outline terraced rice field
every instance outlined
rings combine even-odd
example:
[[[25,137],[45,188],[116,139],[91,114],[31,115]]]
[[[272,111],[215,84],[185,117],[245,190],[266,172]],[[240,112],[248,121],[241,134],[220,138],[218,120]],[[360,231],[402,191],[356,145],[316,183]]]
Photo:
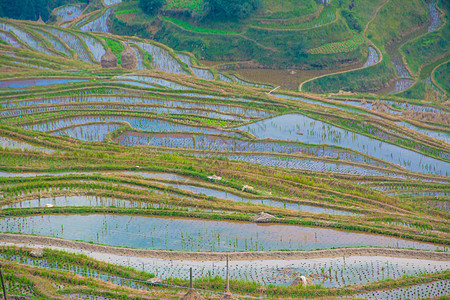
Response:
[[[380,236],[342,232],[326,229],[280,225],[261,226],[249,223],[236,223],[220,221],[200,221],[170,218],[98,215],[79,215],[32,217],[13,217],[0,220],[0,230],[10,232],[58,237],[71,240],[82,240],[117,246],[129,246],[135,248],[145,248],[199,251],[221,251],[274,250],[287,249],[294,250],[299,249],[306,250],[336,247],[369,246],[412,248],[434,250],[443,248],[435,245]]]
[[[428,157],[419,155],[415,152],[404,149],[388,144],[326,124],[301,115],[286,115],[273,119],[269,119],[240,128],[260,138],[269,138],[283,140],[292,140],[319,145],[324,144],[338,146],[345,146],[356,151],[400,165],[408,169],[418,172],[441,174],[446,175],[450,170],[450,164],[446,162],[439,162]],[[387,149],[385,151],[379,149]]]
[[[150,43],[139,42],[135,44],[142,49],[150,54],[153,58],[154,68],[162,71],[167,73],[182,74],[187,74],[186,70],[183,70],[179,62],[166,50]]]
[[[432,32],[438,29],[441,25],[442,24],[441,15],[440,11],[436,8],[436,5],[437,1],[431,1],[428,3],[428,7],[431,19],[431,23],[428,28],[428,32]]]
[[[11,292],[38,295],[36,289],[20,281],[15,274],[33,273],[36,278],[62,270],[67,278],[76,274],[87,283],[97,278],[103,292],[112,283],[146,295],[158,291],[179,298],[175,287],[185,286],[192,266],[196,287],[214,293],[224,289],[226,254],[230,256],[231,289],[235,294],[272,298],[282,294],[292,298],[364,297],[382,299],[448,295],[448,191],[450,164],[448,125],[445,121],[449,111],[444,104],[415,101],[391,96],[382,99],[370,94],[364,99],[332,95],[315,96],[280,90],[267,95],[271,87],[238,79],[232,72],[224,74],[191,62],[191,54],[180,53],[149,40],[108,35],[111,39],[131,44],[138,53],[138,68],[130,71],[120,68],[102,69],[99,62],[106,50],[102,38],[111,7],[88,16],[77,25],[82,30],[30,23],[3,23],[0,38],[13,47],[0,43],[0,59],[9,68],[0,81],[0,257],[8,262],[4,267]],[[46,280],[62,295],[87,299],[115,298],[103,293],[89,291],[48,276]],[[312,279],[315,286],[311,288],[290,287],[301,274]],[[31,257],[30,249],[6,248],[7,244],[38,249],[45,247],[42,257]],[[375,49],[369,46],[368,67],[380,59]],[[435,114],[439,119],[412,119],[411,114]],[[151,286],[144,281],[156,276],[162,279],[161,286]],[[409,80],[401,65],[397,64],[397,77]],[[254,217],[261,212],[269,214],[264,224]],[[117,5],[116,1],[102,1],[107,6]],[[321,19],[330,21],[335,15],[325,16]]]
[[[59,17],[60,22],[64,22],[71,21],[75,19],[80,16],[84,9],[81,5],[67,5],[58,8],[53,11],[53,13]]]
[[[107,21],[113,11],[113,8],[109,8],[111,9],[106,10],[104,14],[103,14],[99,17],[91,22],[88,23],[80,27],[80,31],[98,32],[108,33],[110,30],[107,24]]]
[[[69,57],[72,57],[72,53],[70,51],[58,38],[53,36],[49,33],[45,31],[38,30],[36,31],[40,34],[51,43],[56,50],[62,53],[63,53]]]
[[[27,32],[22,29],[10,24],[0,22],[0,30],[2,30],[13,33],[16,36],[25,44],[32,49],[34,49],[42,53],[50,55],[54,55],[38,41]]]
[[[396,80],[392,91],[391,90],[390,94],[393,94],[401,92],[411,87],[415,82],[414,80],[408,79],[398,79],[400,80]]]
[[[369,47],[368,57],[366,61],[363,66],[363,67],[367,67],[371,66],[375,64],[379,61],[378,53],[377,52],[373,47]]]
[[[50,28],[52,29],[48,29],[49,32],[57,36],[63,40],[71,49],[77,53],[77,58],[82,61],[88,63],[93,63],[87,51],[81,42],[81,41],[78,37],[71,33],[56,29]]]

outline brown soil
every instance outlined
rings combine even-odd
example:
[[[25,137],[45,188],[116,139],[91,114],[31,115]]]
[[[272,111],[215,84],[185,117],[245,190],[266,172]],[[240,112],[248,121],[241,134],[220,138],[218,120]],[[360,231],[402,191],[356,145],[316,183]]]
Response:
[[[18,244],[24,244],[29,247],[38,246],[65,248],[67,250],[80,250],[108,254],[126,256],[149,257],[153,258],[177,260],[203,261],[208,260],[225,260],[228,254],[230,259],[235,261],[242,260],[285,260],[312,259],[329,257],[358,256],[382,256],[402,258],[409,258],[430,260],[445,261],[450,260],[450,253],[403,249],[379,248],[348,248],[305,251],[271,251],[237,252],[226,253],[214,252],[192,252],[140,249],[136,249],[116,247],[92,244],[87,242],[73,241],[50,237],[44,237],[20,234],[0,233],[0,242]]]

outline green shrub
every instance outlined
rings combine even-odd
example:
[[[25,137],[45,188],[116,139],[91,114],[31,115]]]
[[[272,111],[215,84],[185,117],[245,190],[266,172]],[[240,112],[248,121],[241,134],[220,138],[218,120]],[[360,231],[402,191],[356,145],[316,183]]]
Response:
[[[153,15],[157,14],[161,8],[166,2],[166,0],[139,0],[139,6],[146,14]]]
[[[362,27],[360,23],[360,22],[356,16],[347,10],[342,10],[342,15],[346,21],[349,27],[354,30],[358,31],[358,33],[362,31],[363,28]]]
[[[234,18],[241,19],[249,17],[254,11],[262,7],[262,3],[261,0],[205,0],[205,5],[208,17],[211,18],[218,18],[225,19]]]

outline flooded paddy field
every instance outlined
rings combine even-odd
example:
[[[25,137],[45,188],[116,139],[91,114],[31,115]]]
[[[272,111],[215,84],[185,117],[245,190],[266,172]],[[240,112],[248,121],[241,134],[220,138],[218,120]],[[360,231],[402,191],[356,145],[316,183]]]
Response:
[[[323,144],[347,147],[354,150],[401,166],[409,170],[422,173],[435,174],[447,176],[450,171],[450,163],[432,158],[407,149],[340,128],[299,114],[289,114],[255,123],[239,128],[250,133],[259,138],[270,138],[282,140],[290,140],[319,145]]]
[[[131,208],[158,208],[166,206],[171,207],[168,205],[160,204],[153,202],[147,202],[136,200],[129,200],[106,197],[81,195],[71,196],[64,195],[64,196],[45,197],[29,200],[22,200],[13,203],[0,206],[1,209],[12,208],[27,208],[50,207],[75,207],[79,206],[94,207],[108,207]],[[161,182],[157,182],[158,184],[173,187],[184,191],[188,191],[194,193],[191,198],[205,196],[237,202],[250,203],[270,207],[274,207],[312,213],[323,213],[332,215],[355,216],[362,215],[356,213],[334,209],[289,202],[265,199],[253,199],[247,198],[223,191],[191,185],[176,183],[178,184]],[[147,190],[156,193],[182,198],[187,198],[189,197],[178,194],[172,192],[162,191],[147,188],[129,184],[117,184],[118,187],[127,187],[135,189]]]
[[[54,152],[54,150],[42,146],[30,144],[30,143],[25,142],[7,137],[0,136],[0,147],[2,148],[15,149],[26,150],[30,150],[41,151],[49,153]]]
[[[84,46],[80,38],[72,33],[52,28],[51,28],[47,31],[57,36],[63,40],[71,49],[77,53],[79,59],[84,62],[87,63],[92,64],[93,62],[90,57],[88,53],[88,51]]]
[[[90,102],[103,103],[137,104],[150,105],[158,105],[166,107],[172,107],[204,109],[208,109],[218,111],[225,113],[232,113],[254,118],[267,117],[272,114],[263,110],[259,110],[236,106],[215,104],[208,104],[200,102],[185,101],[163,100],[151,98],[129,97],[106,96],[100,97],[86,96],[88,97],[64,98],[39,100],[37,101],[29,101],[5,103],[2,106],[6,108],[17,107],[23,107],[41,105],[47,105],[69,103],[92,103]]]
[[[398,279],[404,276],[415,276],[434,273],[442,271],[449,267],[448,263],[430,260],[419,260],[404,258],[395,259],[388,257],[353,256],[342,258],[323,258],[298,260],[230,261],[230,278],[236,280],[253,281],[265,285],[289,286],[299,274],[304,274],[313,279],[314,283],[327,287],[343,287],[349,285],[364,284],[389,279]],[[137,270],[144,270],[155,275],[160,278],[165,279],[172,277],[187,279],[189,275],[189,269],[192,268],[194,277],[217,276],[225,279],[226,261],[207,261],[171,260],[154,258],[136,257],[131,256],[125,257],[119,255],[99,253],[100,252],[70,249],[69,252],[76,252],[85,254],[95,259],[120,266],[131,267]],[[2,258],[11,261],[17,261],[25,264],[70,271],[81,275],[87,270],[70,263],[59,263],[42,258],[36,259],[15,255],[0,254]],[[96,271],[90,271],[91,276],[95,278],[106,276],[108,281],[127,286],[130,282],[118,282],[119,278]],[[446,287],[445,283],[442,287]]]
[[[22,79],[20,80],[12,80],[4,81],[0,82],[0,88],[3,89],[8,88],[12,89],[28,87],[32,87],[49,85],[53,85],[71,83],[81,82],[85,80],[79,79]]]
[[[55,197],[42,198],[35,200],[26,200],[11,204],[1,206],[1,209],[14,208],[27,208],[50,207],[50,206],[57,207],[75,207],[79,206],[92,207],[107,207],[130,208],[161,208],[165,205],[155,203],[139,201],[126,200],[106,197],[92,196],[53,196]]]
[[[67,5],[58,8],[53,11],[54,14],[58,16],[61,22],[64,22],[71,21],[75,19],[79,16],[80,16],[82,12],[85,9],[80,5]]]
[[[26,31],[14,25],[7,23],[0,22],[0,29],[9,32],[13,33],[16,36],[24,43],[28,46],[42,53],[49,55],[53,55],[53,53],[51,52],[40,43],[37,39],[32,36]]]
[[[291,154],[302,153],[319,157],[336,158],[340,160],[364,163],[380,166],[384,164],[364,156],[344,150],[333,148],[326,148],[317,146],[301,145],[293,143],[281,142],[270,142],[232,139],[226,137],[203,135],[198,135],[178,133],[156,134],[146,134],[127,132],[116,138],[116,141],[123,145],[134,146],[138,145],[175,148],[191,149],[207,151],[236,152],[254,152],[277,153]]]
[[[118,124],[93,124],[89,125],[82,125],[74,127],[67,128],[59,130],[53,131],[52,134],[57,135],[67,136],[73,138],[85,141],[97,142],[105,140],[106,136],[113,131],[123,127],[122,125]]]
[[[443,246],[378,235],[346,232],[329,229],[283,225],[261,225],[249,223],[238,223],[223,221],[214,221],[171,218],[109,215],[52,215],[21,217],[10,217],[0,219],[0,231],[8,232],[58,237],[71,240],[80,240],[115,246],[124,246],[136,248],[194,251],[238,251],[257,250],[262,251],[286,249],[297,250],[321,249],[335,247],[345,247],[368,246],[410,248],[432,250],[443,249]]]
[[[251,163],[255,163],[267,166],[279,167],[283,168],[301,170],[305,170],[317,172],[327,172],[347,174],[360,175],[376,176],[399,177],[401,178],[406,176],[392,172],[388,172],[362,167],[351,165],[347,165],[343,162],[335,163],[288,157],[259,156],[255,155],[250,156],[238,155],[229,155],[228,158],[232,160],[242,161]]]
[[[82,31],[97,32],[101,32],[106,33],[110,32],[110,29],[107,23],[108,20],[113,10],[111,7],[110,9],[106,10],[104,14],[103,14],[99,17],[91,22],[88,23],[80,27],[81,32]]]
[[[121,116],[84,116],[82,117],[76,117],[60,119],[50,122],[38,124],[26,125],[23,126],[24,129],[39,131],[55,131],[63,128],[90,123],[114,123],[112,122],[121,123],[128,123],[132,128],[140,130],[157,132],[174,131],[184,131],[231,135],[239,136],[239,133],[223,130],[209,128],[185,125],[157,119]],[[91,133],[95,135],[95,132]]]
[[[59,105],[45,106],[33,108],[27,108],[8,110],[4,110],[0,112],[0,117],[27,115],[40,113],[64,111],[76,110],[87,111],[97,110],[141,112],[148,112],[161,115],[174,114],[182,114],[195,115],[226,120],[248,120],[248,118],[243,115],[239,115],[234,113],[226,113],[216,112],[210,109],[186,108],[176,108],[157,106],[120,105],[108,104],[103,105],[101,104],[94,104],[86,105],[82,104],[82,105],[71,106]]]
[[[443,280],[441,281],[435,281],[431,283],[417,285],[401,288],[396,289],[384,290],[361,294],[356,295],[354,296],[358,298],[371,299],[417,299],[439,297],[445,296],[450,294],[450,280]]]
[[[147,76],[140,76],[129,75],[125,76],[118,76],[117,79],[133,80],[141,82],[144,82],[161,86],[176,90],[188,90],[192,88],[185,86],[184,86],[175,82],[174,82],[160,78],[153,77]]]

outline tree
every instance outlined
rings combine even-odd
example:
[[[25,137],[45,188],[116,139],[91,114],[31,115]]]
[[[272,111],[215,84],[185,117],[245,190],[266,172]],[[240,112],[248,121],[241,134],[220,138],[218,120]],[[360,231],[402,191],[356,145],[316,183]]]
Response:
[[[147,14],[151,15],[155,15],[161,8],[166,2],[166,0],[139,0],[139,7]]]
[[[241,19],[249,17],[253,12],[262,7],[262,3],[261,0],[205,0],[205,4],[208,17],[213,18],[230,19]]]

